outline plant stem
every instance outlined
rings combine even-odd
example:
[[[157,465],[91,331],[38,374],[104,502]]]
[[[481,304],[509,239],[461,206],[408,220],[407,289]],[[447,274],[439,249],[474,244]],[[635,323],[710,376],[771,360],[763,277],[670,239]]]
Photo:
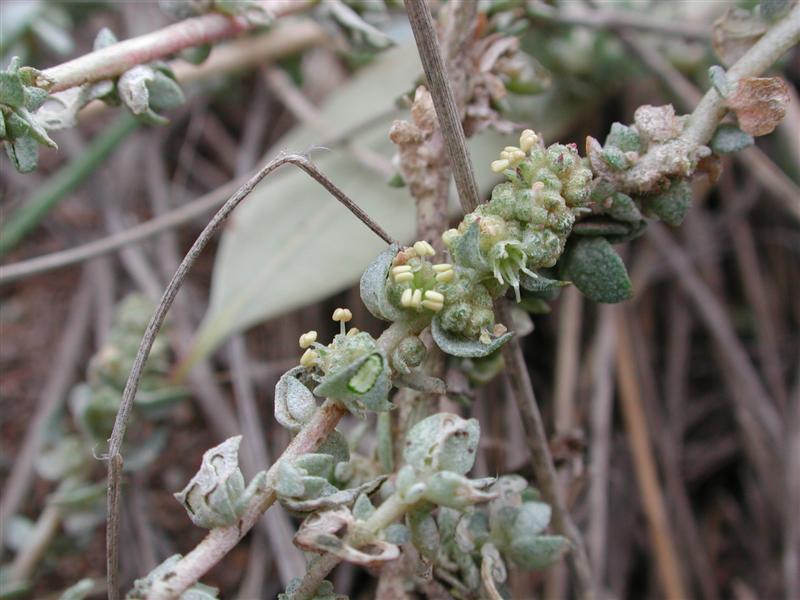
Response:
[[[231,17],[216,13],[210,13],[202,16],[186,19],[157,31],[119,42],[43,71],[43,76],[54,82],[49,91],[56,92],[82,84],[116,77],[135,66],[170,56],[188,48],[213,43],[252,29],[254,24],[242,17]],[[277,17],[304,10],[312,4],[304,0],[270,0],[262,2],[262,6],[270,13]]]
[[[280,463],[285,460],[291,460],[304,454],[315,451],[334,429],[347,410],[332,400],[327,400],[314,414],[312,418],[300,431],[267,473],[267,487],[249,503],[238,523],[227,527],[213,529],[193,550],[181,559],[165,577],[155,582],[148,596],[148,600],[164,600],[178,597],[196,582],[228,553],[254,525],[276,498],[274,483]]]
[[[427,80],[428,87],[434,100],[434,105],[447,149],[460,201],[465,212],[470,212],[476,208],[479,203],[479,196],[470,156],[467,149],[461,119],[453,94],[436,32],[426,0],[404,0]]]
[[[370,537],[375,535],[399,519],[415,506],[414,504],[406,504],[401,501],[398,494],[394,493],[386,499],[366,521],[355,530],[345,536],[343,543],[356,548],[368,542]],[[313,598],[317,590],[326,577],[342,560],[338,555],[327,553],[311,564],[299,587],[291,596],[291,600],[307,600]]]
[[[502,349],[506,365],[505,373],[522,419],[528,445],[531,452],[531,463],[536,483],[545,501],[551,505],[554,530],[567,537],[572,545],[572,550],[567,556],[576,577],[575,582],[580,599],[594,596],[592,589],[592,573],[582,536],[572,520],[565,503],[563,491],[560,486],[550,450],[543,422],[534,393],[521,347],[516,339],[512,338]],[[502,300],[496,303],[501,322],[510,323],[510,315],[506,303]]]
[[[770,67],[785,53],[800,41],[800,3],[796,3],[789,13],[766,32],[725,74],[733,88],[741,78],[758,76]],[[712,87],[705,94],[691,115],[689,123],[681,136],[684,140],[696,144],[705,144],[711,139],[717,126],[727,111],[724,98]]]
[[[0,256],[5,255],[15,247],[38,225],[48,212],[91,175],[126,137],[138,127],[138,121],[129,114],[123,114],[107,129],[89,145],[81,156],[66,165],[53,175],[48,180],[32,197],[24,201],[22,205],[8,220],[0,231]]]

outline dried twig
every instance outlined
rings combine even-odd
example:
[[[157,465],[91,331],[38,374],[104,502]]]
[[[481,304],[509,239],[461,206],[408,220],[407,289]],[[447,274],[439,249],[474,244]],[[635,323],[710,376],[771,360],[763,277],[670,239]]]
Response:
[[[480,202],[477,186],[469,153],[467,149],[462,125],[448,77],[447,71],[430,11],[425,0],[406,0],[405,5],[417,45],[429,88],[434,100],[434,106],[448,151],[449,158],[462,208],[467,212],[474,210]]]
[[[659,481],[641,401],[641,391],[635,370],[635,360],[629,334],[622,313],[618,313],[617,325],[616,362],[621,404],[633,456],[637,481],[648,521],[650,526],[651,538],[655,553],[655,562],[666,598],[687,598],[680,567]]]

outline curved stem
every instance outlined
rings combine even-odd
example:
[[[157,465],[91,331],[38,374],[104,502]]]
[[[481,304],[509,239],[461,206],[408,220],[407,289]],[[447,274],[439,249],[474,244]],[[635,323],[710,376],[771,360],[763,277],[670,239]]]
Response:
[[[166,289],[148,325],[139,347],[128,378],[109,442],[108,465],[109,491],[107,505],[107,575],[110,600],[116,600],[118,596],[117,572],[118,568],[117,534],[119,517],[118,508],[122,467],[122,457],[120,452],[128,421],[144,366],[156,337],[170,308],[188,273],[204,248],[232,212],[266,176],[285,164],[290,163],[299,167],[316,180],[374,231],[390,244],[394,241],[319,170],[313,164],[306,156],[291,154],[277,157],[268,163],[240,188],[222,207],[202,231],[184,258]]]
[[[254,24],[242,17],[230,17],[216,12],[186,19],[157,31],[120,42],[42,71],[43,78],[54,83],[49,87],[49,92],[56,92],[87,83],[117,77],[134,66],[170,56],[188,48],[213,43],[252,29]],[[261,3],[270,15],[277,17],[307,9],[311,4],[305,0],[271,0]]]

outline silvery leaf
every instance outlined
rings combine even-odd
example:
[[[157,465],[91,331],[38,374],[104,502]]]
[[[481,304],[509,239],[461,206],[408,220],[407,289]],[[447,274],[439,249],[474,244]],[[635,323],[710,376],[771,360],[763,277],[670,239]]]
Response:
[[[380,319],[387,321],[395,321],[402,315],[401,311],[390,302],[386,295],[386,285],[389,272],[392,263],[399,250],[398,244],[392,244],[377,257],[365,270],[360,281],[360,294],[363,302],[371,314]]]
[[[516,538],[507,551],[512,560],[520,566],[527,569],[543,569],[554,563],[565,553],[569,546],[567,539],[561,536],[534,536]]]
[[[316,401],[312,393],[295,375],[305,370],[303,367],[295,367],[282,375],[276,384],[274,398],[274,412],[276,420],[284,427],[292,431],[298,431],[310,420],[317,408]]]
[[[487,356],[499,348],[513,336],[513,332],[507,332],[497,337],[492,338],[488,344],[485,344],[479,340],[470,340],[456,335],[444,329],[441,324],[440,316],[438,315],[432,320],[431,329],[432,337],[439,348],[444,352],[452,356],[467,358],[477,358]]]
[[[458,509],[462,509],[474,504],[488,501],[496,497],[496,494],[483,492],[476,488],[470,480],[464,476],[450,471],[440,471],[432,475],[427,479],[424,497],[428,501],[438,505]]]
[[[458,474],[466,474],[474,464],[480,433],[480,425],[476,419],[465,420],[455,414],[439,413],[426,418],[414,425],[408,433],[408,442],[404,450],[405,463],[421,473],[432,473],[438,471],[452,471]]]

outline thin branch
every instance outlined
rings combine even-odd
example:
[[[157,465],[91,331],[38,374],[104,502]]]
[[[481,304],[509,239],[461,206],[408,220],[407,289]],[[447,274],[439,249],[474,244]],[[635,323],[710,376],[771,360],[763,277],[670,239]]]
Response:
[[[594,596],[592,589],[592,574],[583,539],[567,510],[563,492],[559,483],[542,419],[530,379],[521,347],[517,339],[513,338],[502,348],[506,366],[505,371],[522,419],[531,456],[531,463],[537,485],[545,501],[551,505],[554,529],[569,539],[573,547],[567,557],[575,574],[575,584],[580,598],[588,598]],[[505,323],[511,323],[509,311],[503,300],[497,303],[500,320]]]
[[[216,42],[252,29],[254,24],[242,17],[231,17],[216,13],[210,13],[205,15],[186,19],[157,31],[120,42],[42,71],[43,76],[54,83],[49,89],[56,92],[87,83],[116,77],[135,66],[170,56],[188,48]],[[273,16],[277,17],[307,9],[311,3],[304,0],[270,0],[262,2],[262,6]]]
[[[204,215],[221,204],[222,200],[235,192],[238,188],[246,183],[247,179],[241,178],[230,182],[171,212],[107,237],[73,248],[41,256],[6,266],[0,266],[0,286],[35,275],[76,264],[114,251],[124,246],[139,242],[189,222]],[[374,119],[370,119],[335,137],[322,143],[323,148],[338,146],[365,129],[371,128],[376,122],[387,118],[397,111],[393,109],[379,115]]]
[[[276,67],[266,68],[264,73],[269,86],[278,96],[285,108],[289,110],[296,119],[305,125],[312,128],[328,137],[335,135],[335,127],[322,116],[320,112],[294,83],[284,71]],[[345,146],[360,164],[386,180],[394,173],[394,169],[389,161],[383,156],[367,147],[363,147],[350,141],[345,143]]]
[[[121,469],[114,468],[118,461],[122,462],[120,452],[133,402],[144,366],[155,339],[180,287],[203,249],[236,207],[247,197],[263,178],[285,164],[294,164],[310,175],[369,227],[388,243],[393,243],[392,239],[304,156],[292,154],[277,157],[261,169],[234,194],[215,215],[202,231],[184,258],[166,289],[149,323],[141,342],[125,387],[109,443],[109,484],[107,540],[107,573],[109,588],[109,598],[116,600],[118,593],[116,578],[118,563],[118,549],[116,545],[116,537],[119,515],[118,511],[119,479]]]
[[[448,77],[437,35],[426,0],[404,0],[431,95],[448,152],[457,190],[461,204],[466,213],[476,209],[480,201],[471,159],[467,148],[463,129]]]

